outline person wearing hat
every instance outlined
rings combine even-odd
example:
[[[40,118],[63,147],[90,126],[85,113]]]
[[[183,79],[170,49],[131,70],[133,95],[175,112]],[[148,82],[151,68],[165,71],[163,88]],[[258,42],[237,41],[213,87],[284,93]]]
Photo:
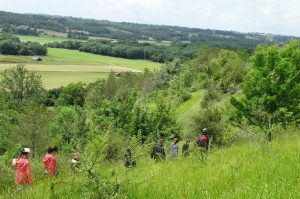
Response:
[[[29,148],[23,148],[21,151],[20,157],[17,159],[13,159],[13,161],[12,166],[17,169],[16,178],[15,182],[16,182],[17,185],[25,185],[32,184],[32,175],[30,165],[30,163],[28,159],[31,152]]]
[[[209,148],[209,141],[210,137],[209,132],[207,128],[204,128],[198,138],[197,142],[198,146],[199,146],[206,149],[207,151]]]

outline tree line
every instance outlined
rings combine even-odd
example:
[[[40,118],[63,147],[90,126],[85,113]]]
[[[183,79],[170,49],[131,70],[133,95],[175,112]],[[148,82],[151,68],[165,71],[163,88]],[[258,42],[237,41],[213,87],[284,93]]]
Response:
[[[72,36],[82,37],[82,35],[72,33],[79,32],[86,32],[88,36],[93,36],[110,38],[120,40],[132,41],[141,40],[169,41],[176,42],[184,42],[188,41],[193,42],[201,42],[219,45],[225,45],[235,47],[255,48],[257,44],[266,43],[277,43],[281,44],[286,42],[291,39],[300,39],[296,37],[277,35],[269,35],[250,33],[242,33],[231,31],[227,31],[204,29],[180,27],[176,26],[168,26],[150,25],[130,23],[123,23],[112,22],[105,20],[99,20],[85,19],[70,17],[65,17],[45,15],[19,14],[0,11],[0,25],[5,26],[20,26],[24,25],[34,29],[44,29],[67,33],[70,32]]]
[[[146,43],[143,43],[126,41],[112,42],[114,41],[93,40],[91,41],[84,42],[78,41],[68,41],[49,43],[48,46],[54,48],[58,48],[73,49],[81,51],[90,53],[124,58],[131,59],[144,59],[153,61],[163,63],[172,61],[177,58],[183,60],[191,59],[199,46],[199,44],[186,44],[174,43],[169,46]]]
[[[0,54],[11,55],[47,55],[47,47],[46,45],[42,45],[37,42],[21,42],[19,38],[9,34],[1,34],[0,37]]]
[[[39,31],[35,28],[31,28],[27,26],[21,26],[17,27],[12,25],[4,25],[3,29],[2,27],[2,32],[4,33],[15,34],[24,35],[28,35],[39,36]]]

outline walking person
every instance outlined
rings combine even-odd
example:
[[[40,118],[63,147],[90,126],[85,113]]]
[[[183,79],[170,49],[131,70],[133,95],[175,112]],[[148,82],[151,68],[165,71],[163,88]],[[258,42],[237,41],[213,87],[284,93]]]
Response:
[[[190,152],[189,151],[189,146],[190,140],[188,139],[187,138],[186,142],[182,147],[182,156],[185,157],[189,156]]]
[[[207,128],[204,128],[199,136],[197,141],[197,145],[201,147],[206,149],[207,151],[209,148],[209,138],[210,140],[209,132]]]
[[[166,159],[165,154],[165,152],[163,144],[163,139],[160,139],[157,144],[155,144],[152,150],[151,157],[153,159],[157,161],[161,160],[165,160]]]
[[[170,159],[176,159],[178,156],[178,151],[179,147],[178,144],[179,140],[178,138],[174,138],[174,139],[170,146]]]
[[[12,166],[17,169],[17,171],[15,181],[17,185],[28,185],[32,184],[32,175],[31,170],[30,163],[28,159],[31,152],[29,148],[23,148],[21,151],[20,157],[17,159],[13,159],[13,161]]]
[[[135,167],[136,167],[136,161],[134,160],[133,153],[129,147],[126,151],[126,153],[124,155],[124,165],[126,168]]]
[[[44,156],[43,160],[45,171],[45,172],[49,177],[56,176],[58,174],[57,170],[56,155],[58,151],[58,149],[55,145],[54,147],[49,147],[47,151],[48,153],[48,154]]]
[[[79,170],[80,160],[79,162],[80,157],[79,153],[73,153],[72,155],[71,164],[71,168],[74,173],[75,173]]]

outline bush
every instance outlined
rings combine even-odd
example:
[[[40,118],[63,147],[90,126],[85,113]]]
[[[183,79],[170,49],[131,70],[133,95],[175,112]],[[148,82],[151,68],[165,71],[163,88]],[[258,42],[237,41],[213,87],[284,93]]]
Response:
[[[210,135],[213,139],[213,142],[217,144],[222,144],[223,138],[223,133],[226,128],[226,122],[223,120],[224,116],[223,111],[220,109],[215,107],[211,107],[203,110],[193,117],[194,128],[194,132],[198,132],[200,133],[203,128],[208,128]]]
[[[207,107],[212,104],[212,103],[220,100],[222,93],[222,92],[218,87],[216,84],[216,82],[212,80],[209,80],[207,84],[207,92],[205,94],[201,103],[202,108]]]

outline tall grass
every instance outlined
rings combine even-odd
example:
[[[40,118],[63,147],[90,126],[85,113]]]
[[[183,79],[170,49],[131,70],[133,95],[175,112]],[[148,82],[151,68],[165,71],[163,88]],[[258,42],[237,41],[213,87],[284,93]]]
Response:
[[[42,171],[37,163],[33,162],[33,172],[39,174],[35,176],[34,184],[22,191],[15,192],[16,188],[12,185],[1,193],[1,198],[10,198],[11,194],[14,193],[13,198],[83,198],[98,198],[95,189],[101,190],[101,194],[105,192],[105,189],[114,189],[116,185],[121,186],[117,194],[112,194],[111,197],[118,198],[140,198],[144,199],[151,198],[187,198],[185,199],[199,198],[300,198],[300,137],[298,132],[285,135],[281,135],[274,141],[266,145],[259,142],[237,145],[227,148],[216,149],[207,154],[196,147],[192,148],[192,153],[190,157],[184,158],[180,157],[176,160],[169,160],[161,162],[155,162],[150,159],[146,152],[138,161],[137,168],[133,169],[125,169],[121,163],[117,163],[106,165],[99,165],[92,171],[99,176],[101,187],[95,187],[94,181],[88,177],[85,171],[80,172],[76,174],[72,174],[69,169],[67,160],[60,160],[60,175],[56,178],[48,179],[43,176]]]
[[[137,179],[147,179],[146,183],[138,184],[127,193],[129,198],[300,198],[300,158],[300,141],[299,136],[294,136],[289,140],[280,140],[271,143],[266,147],[259,143],[255,143],[230,147],[230,148],[216,150],[208,155],[206,159],[199,159],[192,157],[175,161],[169,161],[152,166],[149,171],[140,173]]]

